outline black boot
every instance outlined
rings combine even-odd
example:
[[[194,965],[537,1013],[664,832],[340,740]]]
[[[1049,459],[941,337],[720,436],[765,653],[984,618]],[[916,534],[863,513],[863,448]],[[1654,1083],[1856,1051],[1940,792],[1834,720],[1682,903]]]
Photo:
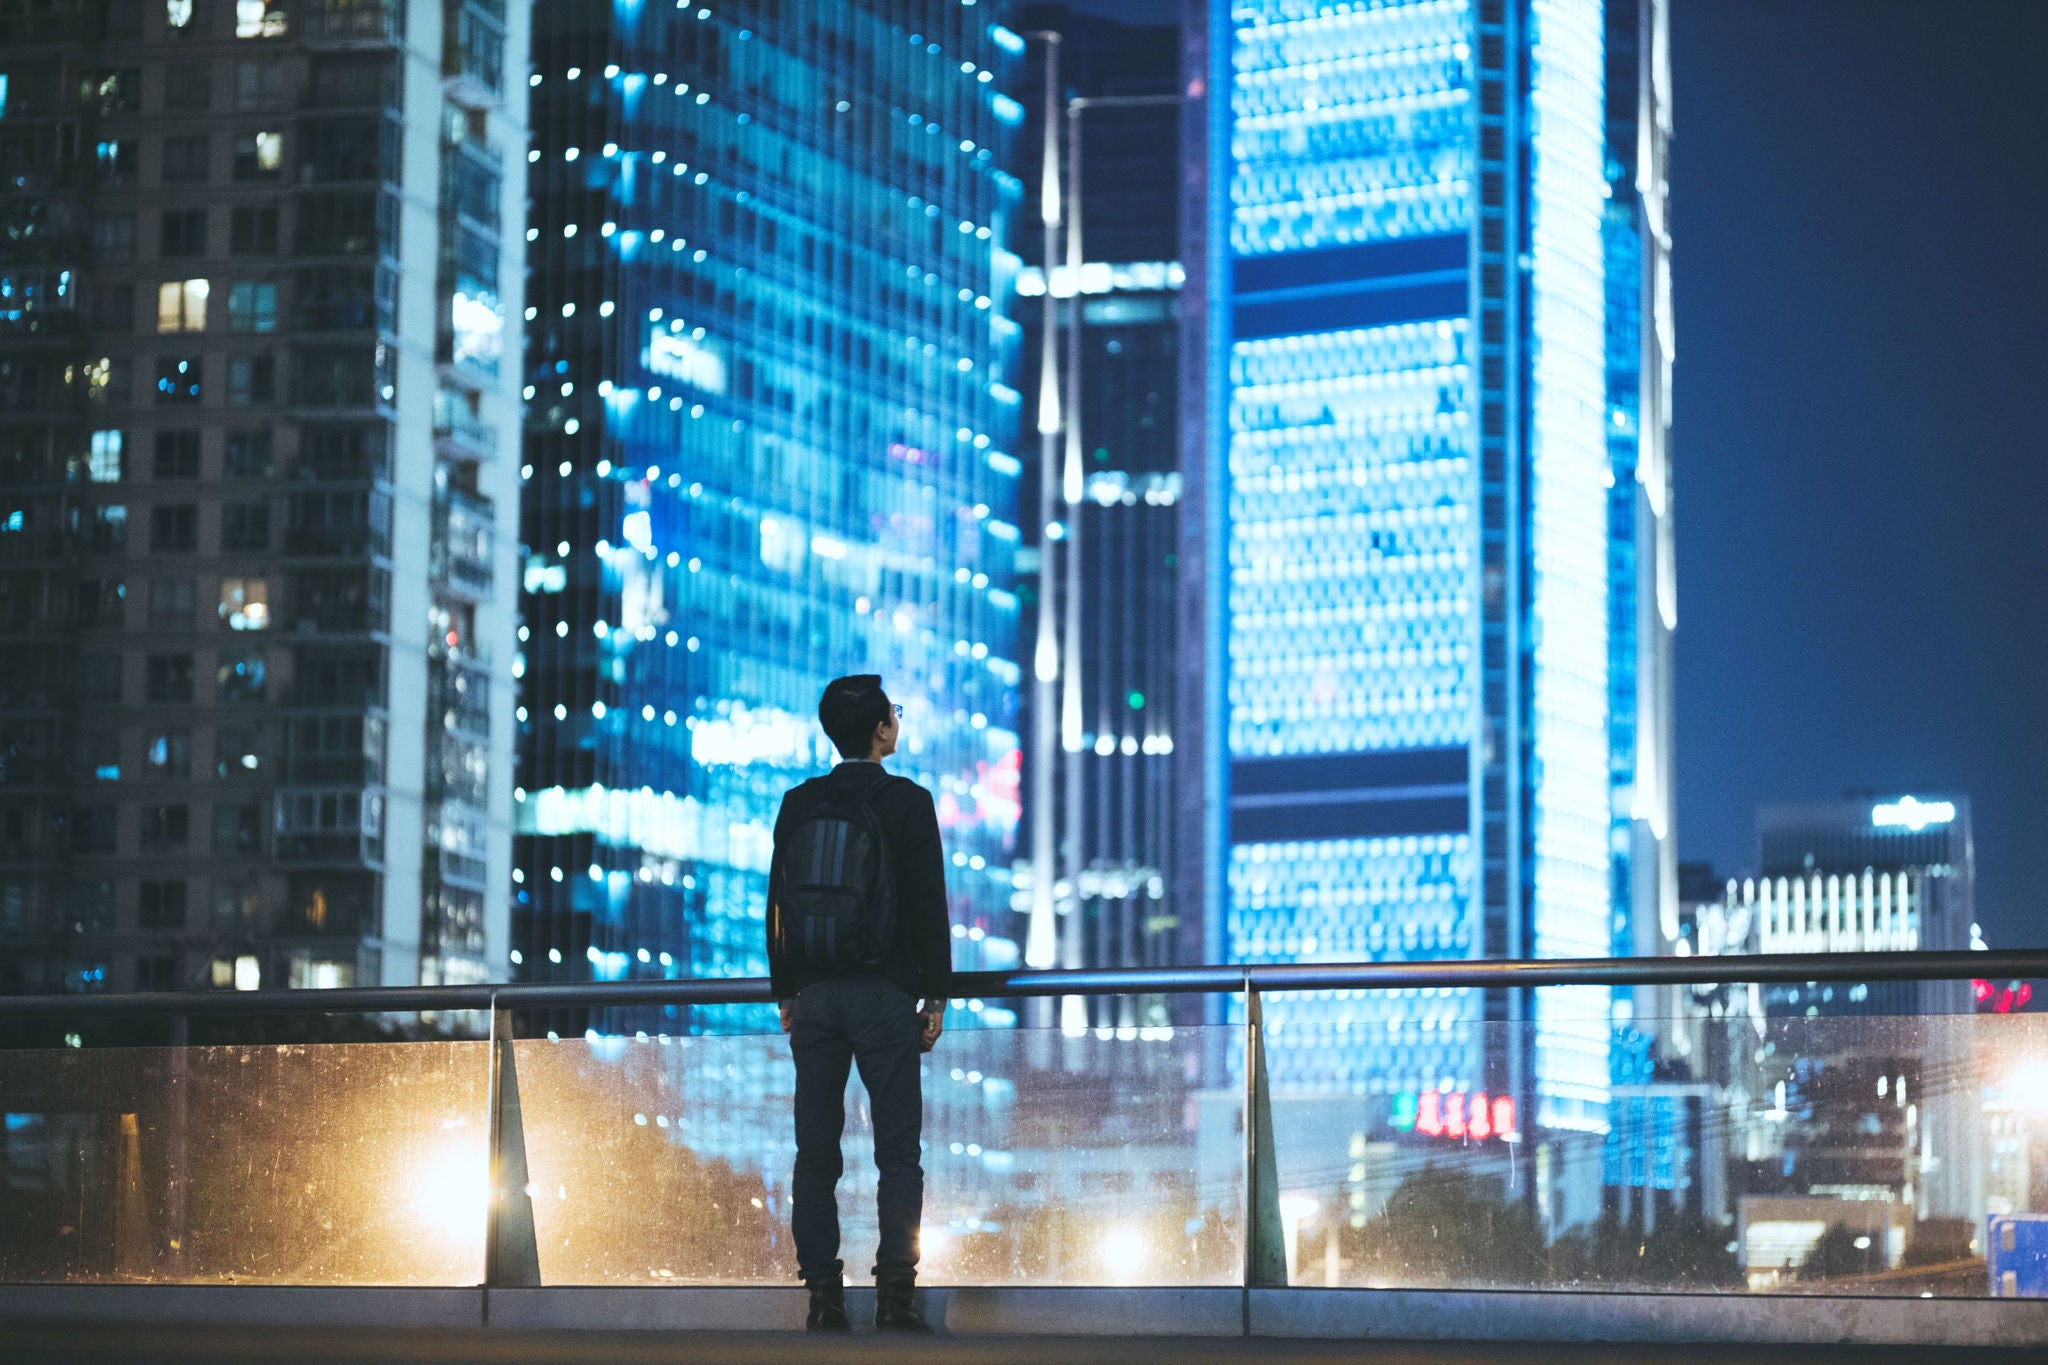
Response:
[[[830,1282],[821,1281],[809,1284],[810,1305],[806,1325],[807,1331],[850,1331],[850,1322],[845,1308],[843,1281],[835,1280]]]
[[[878,1329],[931,1334],[935,1329],[918,1311],[913,1302],[914,1280],[907,1278],[894,1278],[877,1281],[876,1325]]]

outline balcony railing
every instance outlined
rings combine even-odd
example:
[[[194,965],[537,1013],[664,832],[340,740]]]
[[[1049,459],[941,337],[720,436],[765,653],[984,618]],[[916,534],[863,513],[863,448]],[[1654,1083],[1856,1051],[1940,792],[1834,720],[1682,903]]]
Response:
[[[2019,1014],[1905,1016],[1744,1007],[1736,990],[1667,1025],[1639,1012],[1651,987],[1734,985],[1852,993],[1858,984],[2048,977],[2048,952],[1838,954],[1636,960],[1335,964],[959,974],[952,1027],[927,1062],[924,1281],[938,1285],[1441,1289],[1968,1299],[2026,1294],[2036,1268],[2015,1255],[2046,1217],[2040,1180],[2009,1165],[2012,1152],[2048,1154],[2048,1020]],[[790,1060],[766,1013],[726,1014],[771,999],[764,979],[639,979],[618,981],[0,999],[0,1022],[284,1013],[474,1012],[484,1038],[293,1047],[25,1048],[0,1052],[0,1081],[16,1175],[0,1193],[0,1282],[459,1286],[771,1284],[789,1280]],[[841,1202],[853,1256],[872,1235],[872,1178],[859,1160]],[[543,1032],[569,1009],[637,1014],[629,1036]],[[677,970],[593,947],[587,970],[600,976]],[[1070,1003],[1098,995],[1126,1000],[1129,1022],[1095,1028]],[[1639,1014],[1613,1033],[1607,988],[1634,988]],[[1692,1061],[1638,1042],[1686,1033]],[[1581,1039],[1598,1039],[1596,1075],[1572,1064]],[[1213,996],[1203,1009],[1174,1011],[1169,996]]]
[[[445,389],[437,389],[434,403],[434,434],[437,445],[445,448],[442,452],[453,459],[489,460],[495,457],[498,447],[498,428],[475,413],[463,396]]]

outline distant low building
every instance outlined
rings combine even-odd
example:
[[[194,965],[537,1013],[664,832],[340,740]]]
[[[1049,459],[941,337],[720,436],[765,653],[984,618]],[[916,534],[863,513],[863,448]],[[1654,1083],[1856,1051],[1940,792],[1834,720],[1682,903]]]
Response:
[[[1982,1093],[1975,1060],[1971,983],[1959,982],[1805,982],[1675,988],[1650,1012],[1674,1021],[1659,1028],[1660,1056],[1722,1092],[1739,1194],[1893,1201],[1919,1217],[1981,1220],[1985,1207]],[[1714,898],[1701,868],[1684,879],[1680,915],[1665,927],[1664,951],[1677,955],[1824,954],[1843,952],[1962,950],[1972,946],[1974,852],[1967,798],[1905,796],[1765,807],[1759,822],[1761,877],[1724,881]]]

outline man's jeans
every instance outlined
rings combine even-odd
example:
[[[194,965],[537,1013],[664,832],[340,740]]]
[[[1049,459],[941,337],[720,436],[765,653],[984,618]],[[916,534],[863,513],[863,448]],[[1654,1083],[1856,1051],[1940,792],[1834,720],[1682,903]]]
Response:
[[[803,988],[796,1001],[790,1036],[796,1071],[794,1205],[792,1221],[801,1278],[809,1283],[839,1283],[842,1275],[836,1186],[843,1169],[841,1146],[849,1065],[857,1062],[869,1099],[878,1176],[879,1248],[874,1273],[878,1279],[914,1277],[924,1188],[919,1149],[922,1114],[920,1066],[921,1023],[914,1002],[899,986],[876,974],[822,980]]]

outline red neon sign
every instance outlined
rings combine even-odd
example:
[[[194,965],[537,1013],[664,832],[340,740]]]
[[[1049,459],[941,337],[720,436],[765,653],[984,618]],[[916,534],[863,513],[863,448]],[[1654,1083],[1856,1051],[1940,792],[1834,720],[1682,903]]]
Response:
[[[1505,1095],[1489,1097],[1487,1093],[1442,1092],[1431,1088],[1418,1094],[1411,1092],[1395,1095],[1390,1123],[1398,1131],[1419,1133],[1433,1137],[1478,1141],[1493,1139],[1512,1141],[1518,1138],[1516,1108],[1513,1097]]]

